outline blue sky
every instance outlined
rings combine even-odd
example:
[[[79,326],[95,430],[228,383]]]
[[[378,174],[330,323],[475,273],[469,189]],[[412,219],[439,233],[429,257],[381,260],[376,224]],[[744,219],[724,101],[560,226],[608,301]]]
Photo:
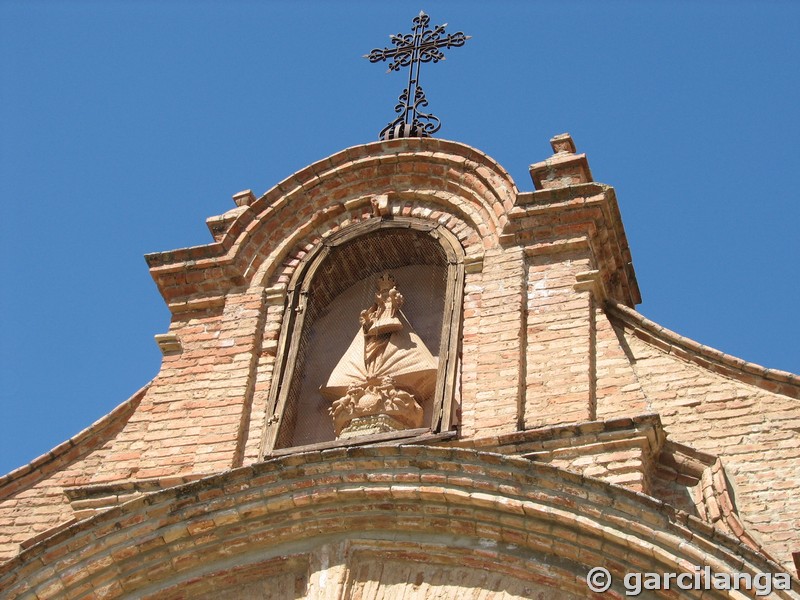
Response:
[[[0,239],[0,474],[32,460],[107,413],[157,374],[161,357],[152,335],[167,331],[170,316],[147,270],[143,254],[211,242],[204,220],[232,208],[231,194],[251,187],[258,196],[301,167],[346,147],[372,141],[390,118],[405,77],[360,58],[375,47],[388,45],[390,33],[405,32],[421,8],[437,23],[474,36],[464,47],[450,50],[446,62],[423,67],[422,79],[432,111],[444,121],[438,136],[475,146],[503,164],[522,191],[533,189],[526,167],[550,155],[549,137],[568,131],[588,157],[595,180],[615,186],[643,298],[639,311],[662,325],[712,347],[771,368],[800,372],[799,320],[800,194],[795,180],[800,172],[800,35],[800,3],[792,2],[291,2],[0,2],[0,194],[4,213]]]

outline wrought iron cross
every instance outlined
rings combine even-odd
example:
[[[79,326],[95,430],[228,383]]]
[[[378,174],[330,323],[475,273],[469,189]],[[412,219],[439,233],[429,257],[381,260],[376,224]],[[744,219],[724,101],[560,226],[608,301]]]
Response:
[[[391,139],[397,137],[427,137],[439,130],[442,122],[434,115],[422,112],[420,108],[427,107],[428,103],[419,81],[420,63],[435,62],[446,59],[441,49],[463,46],[470,37],[461,32],[445,35],[446,23],[429,29],[430,17],[421,11],[413,20],[412,34],[391,34],[390,38],[394,48],[373,49],[370,53],[363,56],[373,63],[392,59],[387,72],[398,71],[403,67],[409,66],[409,79],[408,86],[400,95],[395,111],[399,115],[379,133],[379,139]]]

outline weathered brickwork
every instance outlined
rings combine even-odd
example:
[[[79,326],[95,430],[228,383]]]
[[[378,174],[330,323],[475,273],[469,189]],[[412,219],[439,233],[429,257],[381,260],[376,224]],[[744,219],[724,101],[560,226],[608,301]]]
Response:
[[[9,600],[27,595],[41,599],[93,597],[114,598],[129,595],[160,598],[150,586],[155,579],[165,589],[186,583],[199,593],[212,590],[225,570],[280,558],[319,565],[299,586],[319,585],[319,571],[330,571],[332,592],[337,578],[359,586],[374,557],[383,555],[393,567],[407,573],[410,568],[424,572],[423,564],[440,564],[451,577],[427,579],[427,585],[466,586],[466,598],[475,579],[494,573],[507,574],[512,591],[524,598],[538,588],[567,597],[586,597],[584,575],[591,565],[605,564],[620,581],[625,572],[652,569],[676,572],[684,565],[710,563],[720,572],[768,572],[777,566],[731,538],[715,536],[713,528],[692,517],[676,522],[672,509],[638,494],[531,461],[466,450],[419,447],[347,448],[295,455],[247,467],[134,500],[74,526],[32,547],[27,555],[0,565],[0,585]],[[453,580],[455,565],[470,565],[473,574],[464,581]],[[724,597],[728,595],[698,591],[681,597]],[[463,543],[451,549],[453,536],[459,536]],[[218,573],[203,585],[204,573]]]
[[[117,434],[138,406],[148,388],[144,388],[108,415],[49,453],[18,469],[0,479],[0,558],[8,558],[17,554],[25,542],[73,520],[74,516],[63,490],[84,480],[97,469],[97,465],[105,454],[105,444]]]
[[[527,278],[527,342],[526,349],[527,383],[525,409],[525,428],[590,420],[594,418],[594,397],[592,361],[593,321],[593,300],[589,291],[575,292],[576,274],[590,270],[590,259],[581,253],[570,253],[556,258],[547,255],[530,257]]]
[[[520,410],[520,383],[521,371],[518,358],[523,347],[522,312],[524,292],[524,276],[521,250],[487,250],[483,262],[483,269],[480,273],[468,274],[466,278],[462,362],[462,435],[469,437],[515,431],[518,427],[518,417]]]
[[[624,417],[569,425],[541,427],[507,434],[446,442],[441,444],[484,450],[525,458],[610,482],[661,500],[666,504],[714,525],[748,546],[769,556],[764,547],[746,531],[735,507],[735,496],[729,485],[723,465],[717,457],[676,442],[668,441],[659,416],[651,414],[632,418]]]
[[[457,440],[442,444],[492,451],[525,458],[604,480],[659,498],[663,492],[656,493],[654,489],[656,485],[668,487],[668,481],[661,481],[658,462],[661,456],[665,441],[665,434],[657,415],[646,415],[633,419],[625,418],[602,421],[585,421],[578,424],[536,428],[493,436]],[[688,493],[685,486],[683,492]]]
[[[734,487],[738,511],[749,532],[789,569],[791,565],[791,553],[797,551],[800,528],[800,432],[800,386],[797,378],[785,373],[767,373],[761,368],[757,368],[761,375],[750,374],[740,367],[741,361],[730,362],[720,353],[705,354],[679,336],[665,330],[656,331],[634,313],[617,308],[615,312],[623,329],[623,342],[631,356],[636,376],[648,400],[650,410],[659,414],[671,439],[719,457]],[[764,387],[785,391],[792,395],[779,394]]]
[[[596,356],[595,362],[596,394],[596,419],[608,419],[626,415],[651,413],[655,412],[648,400],[638,380],[625,346],[620,341],[621,333],[612,324],[605,310],[601,306],[596,308],[595,318],[596,340],[595,350]]]
[[[462,144],[432,139],[401,139],[350,148],[309,166],[257,198],[249,189],[234,196],[235,208],[207,221],[213,243],[146,256],[152,275],[173,315],[168,332],[156,337],[164,356],[159,376],[107,417],[34,462],[0,479],[0,596],[10,598],[144,597],[148,598],[423,597],[440,594],[467,598],[534,597],[587,597],[586,570],[602,564],[619,578],[627,571],[675,571],[706,564],[725,572],[794,572],[792,556],[800,547],[800,377],[746,363],[666,331],[632,309],[641,301],[614,190],[593,180],[586,160],[566,134],[552,139],[554,156],[530,167],[535,191],[520,192],[505,170],[485,155]],[[406,240],[446,240],[437,269],[446,272],[450,320],[443,333],[438,380],[440,414],[422,429],[296,448],[276,445],[288,385],[287,363],[304,359],[299,315],[316,260],[341,241],[394,228],[414,230]],[[659,597],[701,597],[672,590]],[[611,597],[625,595],[618,584]]]

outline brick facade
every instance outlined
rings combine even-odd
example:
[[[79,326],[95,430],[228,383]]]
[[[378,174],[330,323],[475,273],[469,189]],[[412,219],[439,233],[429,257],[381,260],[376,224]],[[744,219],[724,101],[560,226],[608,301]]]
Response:
[[[678,571],[705,564],[720,572],[795,572],[792,555],[800,550],[800,377],[740,361],[663,329],[634,311],[640,296],[613,188],[593,181],[587,162],[567,136],[555,137],[552,157],[530,167],[535,190],[521,193],[505,171],[487,156],[462,144],[432,139],[401,139],[350,148],[299,171],[257,199],[249,190],[234,196],[236,208],[208,220],[212,244],[146,256],[151,273],[173,315],[169,331],[156,337],[165,357],[157,377],[108,416],[36,461],[0,478],[0,588],[6,598],[159,597],[292,597],[433,595],[458,590],[459,597],[552,597],[587,597],[586,571],[605,564],[619,581],[629,571]],[[339,240],[402,227],[450,243],[448,300],[456,305],[438,360],[451,362],[452,383],[442,383],[441,412],[424,430],[296,448],[273,445],[281,422],[280,388],[289,385],[286,364],[302,358],[303,347],[287,354],[298,331],[289,315],[305,308],[300,272]],[[800,597],[796,586],[783,597]],[[619,582],[610,594],[623,597]]]

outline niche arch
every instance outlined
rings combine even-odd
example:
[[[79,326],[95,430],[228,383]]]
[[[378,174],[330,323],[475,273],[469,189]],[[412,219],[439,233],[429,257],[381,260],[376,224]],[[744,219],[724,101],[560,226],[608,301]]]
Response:
[[[422,426],[380,435],[380,439],[402,439],[426,434],[452,431],[456,424],[457,382],[464,283],[464,251],[457,237],[442,224],[414,217],[372,219],[351,225],[323,240],[304,258],[288,284],[286,301],[260,454],[263,458],[304,447],[324,447],[365,443],[376,436],[354,436],[338,440],[328,409],[332,403],[319,390],[360,329],[359,314],[375,298],[375,281],[386,272],[392,275],[405,299],[403,321],[410,324],[436,359],[436,377],[431,396],[421,402],[424,413]]]

